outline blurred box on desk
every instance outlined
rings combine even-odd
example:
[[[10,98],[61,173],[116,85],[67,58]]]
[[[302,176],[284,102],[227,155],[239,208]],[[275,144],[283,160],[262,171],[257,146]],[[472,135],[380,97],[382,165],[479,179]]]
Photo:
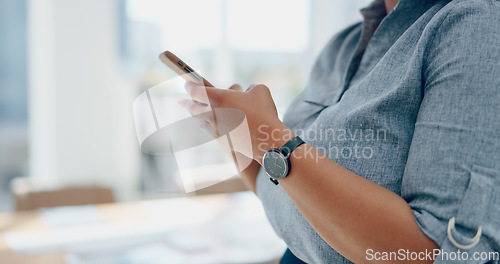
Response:
[[[21,211],[34,210],[40,208],[49,207],[64,206],[79,205],[94,204],[111,203],[115,201],[113,193],[110,188],[96,186],[80,187],[53,188],[49,189],[38,189],[33,187],[28,178],[16,178],[11,182],[11,187],[14,197],[16,210]]]

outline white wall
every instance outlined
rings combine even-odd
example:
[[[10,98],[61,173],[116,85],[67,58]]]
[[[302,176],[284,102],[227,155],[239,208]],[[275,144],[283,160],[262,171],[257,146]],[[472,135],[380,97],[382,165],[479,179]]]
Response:
[[[116,0],[30,0],[29,5],[29,37],[30,115],[29,119],[30,143],[30,176],[39,186],[96,184],[113,186],[119,198],[126,199],[132,198],[137,179],[139,153],[132,120],[132,102],[136,93],[130,84],[120,76],[118,52],[118,9]]]
[[[368,5],[373,0],[311,0],[310,32],[310,46],[308,50],[310,58],[316,59],[317,56],[334,34],[342,30],[348,26],[357,22],[361,21],[362,18],[359,12],[359,9]]]

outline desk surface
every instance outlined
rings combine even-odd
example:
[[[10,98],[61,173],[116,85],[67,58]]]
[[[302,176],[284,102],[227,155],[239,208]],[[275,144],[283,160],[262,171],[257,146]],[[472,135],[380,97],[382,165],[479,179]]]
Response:
[[[250,250],[256,253],[259,249],[258,244],[263,243],[267,250],[264,254],[270,261],[277,258],[285,249],[284,245],[275,235],[268,224],[256,198],[249,192],[229,195],[216,195],[143,201],[128,203],[105,204],[96,206],[101,222],[95,225],[80,224],[60,227],[51,225],[40,211],[0,214],[0,262],[9,264],[78,263],[93,263],[92,261],[82,262],[68,260],[68,256],[74,257],[91,253],[95,256],[92,246],[99,247],[116,243],[123,247],[120,251],[114,247],[109,251],[124,252],[134,251],[134,259],[142,254],[157,255],[165,254],[182,260],[185,256],[186,263],[210,263],[209,259],[223,258],[227,263],[239,257],[234,252]],[[66,242],[31,252],[17,253],[11,249],[14,239],[6,241],[6,235],[15,238],[24,235],[36,245],[36,240],[54,236],[63,241],[66,234],[74,234],[76,230],[106,230],[116,228],[114,234],[128,233],[118,238],[113,238],[103,244],[102,237],[95,237],[90,234],[82,238],[86,243],[83,251],[81,241],[70,239]],[[122,245],[125,241],[135,240],[134,244]],[[258,261],[254,259],[248,262],[265,263],[264,259]],[[263,232],[267,231],[256,236],[255,232]],[[238,244],[240,248],[230,248]]]

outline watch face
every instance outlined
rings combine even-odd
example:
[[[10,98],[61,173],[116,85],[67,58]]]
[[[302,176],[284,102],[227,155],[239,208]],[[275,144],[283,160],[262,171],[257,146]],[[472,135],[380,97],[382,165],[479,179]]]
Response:
[[[263,158],[263,166],[267,174],[272,178],[277,179],[281,179],[285,177],[288,173],[289,166],[288,161],[282,153],[277,150],[273,150],[266,152]]]

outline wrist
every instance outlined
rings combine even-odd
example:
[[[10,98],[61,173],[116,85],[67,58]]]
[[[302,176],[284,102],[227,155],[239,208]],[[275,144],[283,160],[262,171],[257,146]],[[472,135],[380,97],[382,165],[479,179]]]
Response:
[[[254,159],[260,163],[262,163],[262,158],[267,151],[281,147],[285,144],[291,139],[296,136],[294,133],[279,120],[275,122],[261,124],[257,129],[256,145],[255,143],[256,149],[253,151],[254,155]]]

